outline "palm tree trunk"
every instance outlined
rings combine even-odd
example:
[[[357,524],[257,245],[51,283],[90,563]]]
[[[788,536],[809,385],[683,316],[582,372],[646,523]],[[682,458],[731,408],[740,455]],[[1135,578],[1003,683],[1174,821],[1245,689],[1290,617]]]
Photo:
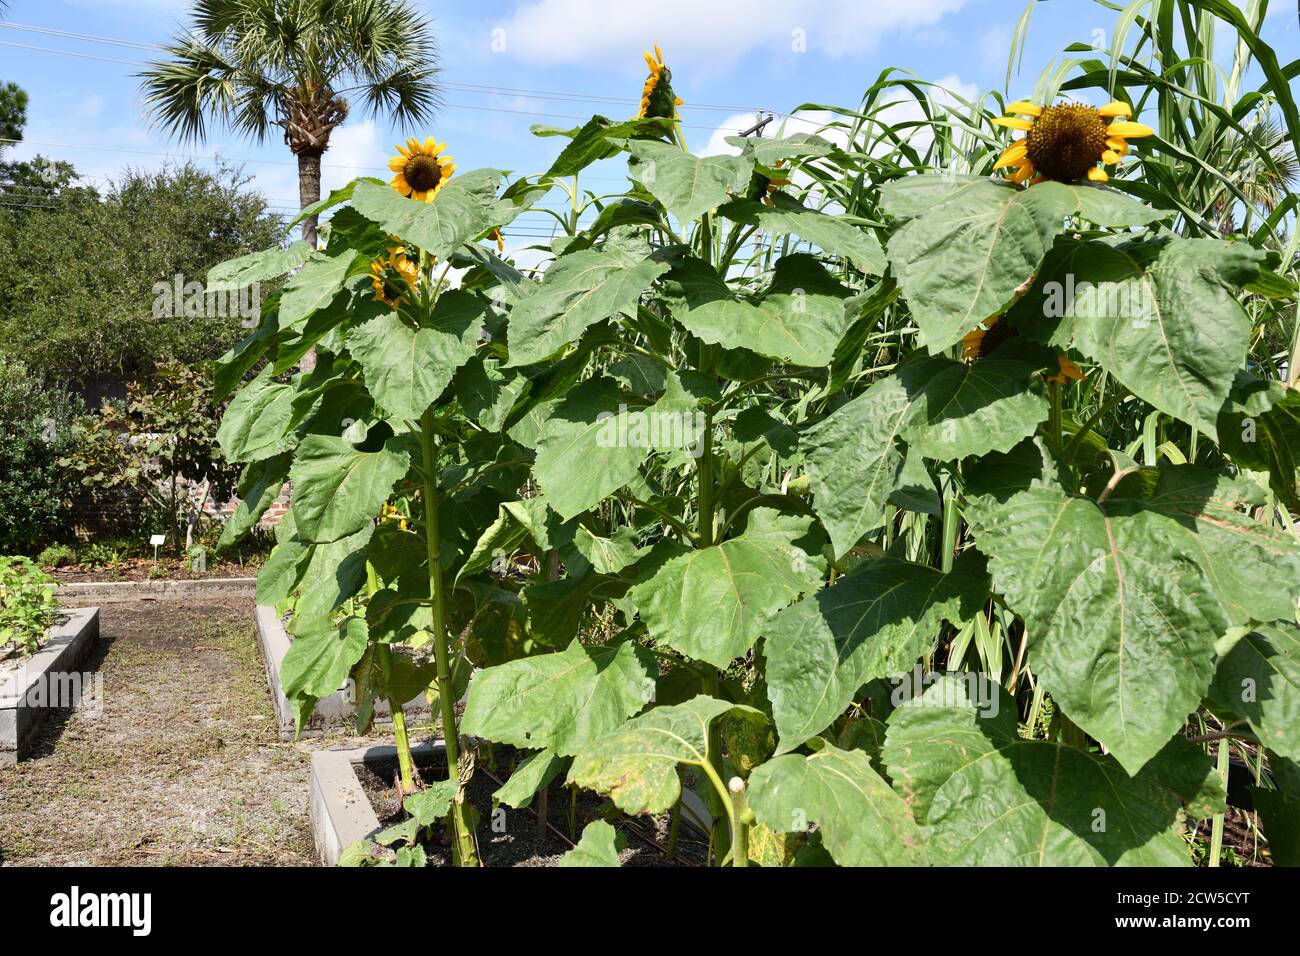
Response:
[[[300,208],[305,208],[319,201],[321,197],[321,151],[305,149],[297,154],[299,175]],[[317,235],[318,217],[310,216],[301,223],[302,238],[314,248],[317,244]]]
[[[319,201],[321,197],[321,150],[305,149],[297,153],[299,176],[300,209],[305,208]],[[302,239],[315,249],[317,245],[317,235],[318,217],[313,215],[304,219],[301,225]],[[310,372],[316,368],[316,352],[314,346],[302,358],[299,363],[299,369],[305,373]]]

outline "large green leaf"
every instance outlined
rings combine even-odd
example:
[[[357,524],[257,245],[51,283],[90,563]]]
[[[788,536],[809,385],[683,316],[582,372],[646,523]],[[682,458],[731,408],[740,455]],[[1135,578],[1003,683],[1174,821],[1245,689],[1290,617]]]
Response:
[[[1064,345],[1073,333],[1073,346],[1101,365],[1138,397],[1215,438],[1219,413],[1246,358],[1253,323],[1237,300],[1238,289],[1257,278],[1266,254],[1246,243],[1162,237],[1117,245],[1100,242],[1063,242],[1053,249],[1034,284],[1010,315],[1013,322],[1025,325],[1033,335]]]
[[[760,823],[777,832],[802,832],[814,822],[824,845],[840,866],[926,865],[926,857],[919,828],[905,802],[872,767],[868,754],[860,750],[841,750],[827,743],[810,756],[787,754],[772,759],[757,767],[749,777],[749,803]]]
[[[285,453],[264,461],[250,463],[243,471],[237,489],[239,504],[224,525],[217,546],[218,550],[229,547],[254,528],[278,496],[283,485],[287,481],[291,455]]]
[[[574,176],[592,163],[616,155],[620,147],[610,140],[641,137],[663,138],[672,136],[672,121],[666,118],[649,117],[622,122],[615,122],[597,114],[579,129],[564,131],[572,140],[561,152],[546,174],[547,178]],[[556,135],[554,131],[533,128],[535,135]]]
[[[626,723],[619,729],[585,746],[575,758],[568,776],[569,783],[608,795],[619,808],[628,814],[657,813],[668,810],[681,795],[678,765],[702,767],[709,758],[707,745],[710,725],[715,718],[734,710],[758,716],[753,709],[701,695],[681,705],[656,707]]]
[[[1048,404],[1034,365],[1014,359],[987,358],[968,364],[935,356],[906,364],[896,372],[913,400],[901,434],[911,450],[926,457],[946,461],[993,451],[1006,452],[1031,434],[1048,415]]]
[[[883,757],[894,786],[920,820],[931,863],[939,865],[1025,865],[1070,866],[1102,865],[1185,866],[1191,861],[1182,833],[1181,812],[1184,806],[1200,817],[1223,809],[1224,794],[1207,756],[1185,740],[1173,740],[1142,772],[1130,777],[1114,758],[1051,742],[1027,740],[1018,736],[1016,704],[999,688],[993,715],[973,704],[969,683],[949,674],[892,713]]]
[[[1159,535],[1178,539],[1194,554],[1232,624],[1245,626],[1248,622],[1293,619],[1300,592],[1300,545],[1293,536],[1257,521],[1244,512],[1263,504],[1263,493],[1253,483],[1190,465],[1162,469],[1153,496],[1138,502],[1115,501],[1110,510],[1120,513],[1137,508],[1161,516]]]
[[[324,435],[309,435],[299,447],[289,475],[293,483],[294,511],[299,535],[306,541],[318,543],[332,542],[357,532],[371,522],[389,496],[393,487],[409,471],[410,459],[403,436],[391,436],[377,452],[364,451],[342,438]]]
[[[418,420],[427,408],[440,396],[460,367],[474,355],[486,318],[487,302],[473,295],[452,289],[441,295],[428,325],[417,328],[396,311],[379,316],[352,330],[347,337],[348,350],[361,366],[367,387],[376,401],[392,418],[403,421]]]
[[[541,750],[530,755],[516,767],[504,785],[494,792],[493,797],[495,803],[510,806],[516,809],[523,809],[530,805],[537,792],[551,782],[565,766],[565,759],[549,750]]]
[[[299,730],[309,716],[317,700],[333,693],[342,687],[353,667],[361,658],[367,646],[367,631],[364,619],[350,616],[336,626],[328,617],[317,618],[296,633],[283,662],[280,674],[282,687],[287,697],[293,702]]]
[[[526,286],[511,312],[509,331],[510,357],[509,366],[522,366],[538,362],[578,339],[592,325],[620,314],[634,314],[640,297],[653,283],[654,279],[668,270],[668,264],[635,257],[621,249],[607,251],[585,250],[561,257],[547,270],[542,284]]]
[[[747,185],[753,169],[753,161],[737,156],[695,157],[673,145],[647,140],[627,140],[624,145],[633,158],[629,165],[629,174],[663,204],[680,223],[689,223],[741,191]]]
[[[882,379],[808,430],[800,440],[813,496],[813,507],[830,536],[836,558],[845,554],[864,535],[882,526],[884,519],[884,507],[891,493],[901,485],[905,459],[896,442],[914,402],[901,379],[895,374]]]
[[[350,274],[357,257],[357,251],[350,249],[332,257],[318,252],[313,254],[285,286],[280,298],[278,318],[279,327],[282,331],[296,326],[317,311],[330,304],[343,287],[345,281]]]
[[[1130,226],[1167,216],[1112,191],[1046,182],[1025,190],[994,179],[931,175],[905,177],[881,186],[883,208],[891,216],[905,221],[888,242],[888,257],[920,330],[919,343],[935,351],[948,348],[983,320],[1002,313],[1012,301],[1018,288],[1032,278],[1057,235],[1066,230],[1066,217],[1079,212],[1100,225]]]
[[[846,328],[845,300],[851,295],[812,255],[792,254],[778,260],[771,283],[762,296],[753,300],[738,298],[712,267],[700,259],[687,259],[675,268],[669,278],[681,298],[673,304],[673,314],[685,327],[703,341],[733,349],[744,348],[764,356],[804,366],[816,367],[828,365]]]
[[[576,640],[560,653],[540,655],[481,670],[474,678],[462,721],[462,732],[523,748],[545,748],[561,756],[569,755],[614,729],[652,699],[657,668],[653,655],[633,642],[625,642],[612,646],[585,647]]]
[[[218,442],[225,457],[231,462],[253,462],[271,458],[293,447],[294,440],[290,432],[295,394],[293,386],[274,381],[267,369],[241,390],[227,408],[218,431]]]
[[[242,289],[251,284],[280,277],[306,262],[314,252],[310,244],[298,239],[285,247],[276,247],[229,260],[211,268],[207,276],[206,292],[212,292]]]
[[[1267,790],[1252,787],[1251,791],[1255,807],[1259,815],[1264,833],[1269,842],[1270,855],[1275,866],[1300,867],[1300,800],[1278,790]]]
[[[988,581],[977,553],[963,554],[949,574],[930,567],[889,557],[869,559],[828,588],[777,614],[766,630],[765,652],[767,689],[780,739],[779,751],[789,751],[825,729],[854,701],[860,688],[873,679],[901,674],[933,647],[944,619],[960,623],[978,611],[988,594]]]
[[[824,562],[818,555],[810,518],[785,516],[768,508],[752,510],[746,531],[738,537],[670,559],[650,577],[634,586],[627,595],[653,639],[693,658],[724,668],[754,645],[770,616],[804,593],[820,587]]]
[[[1228,400],[1220,412],[1217,424],[1220,449],[1241,467],[1269,472],[1271,488],[1293,512],[1300,511],[1300,496],[1297,492],[1297,467],[1300,462],[1300,391],[1286,388],[1280,381],[1261,379],[1241,370],[1237,375]]]
[[[832,255],[847,258],[858,270],[871,275],[882,275],[887,266],[882,248],[873,233],[840,218],[805,207],[795,199],[778,192],[772,196],[772,207],[751,199],[737,200],[720,208],[718,214],[735,222],[758,227],[776,235],[794,234]]]
[[[547,497],[548,505],[565,520],[577,516],[637,477],[639,467],[652,450],[689,448],[697,441],[704,425],[694,409],[695,402],[678,384],[671,384],[655,406],[630,411],[616,381],[600,376],[587,380],[546,413],[537,434],[534,473]]]
[[[441,190],[433,202],[427,203],[403,197],[389,186],[367,181],[358,182],[352,197],[353,208],[382,227],[389,233],[415,244],[438,260],[443,261],[463,244],[512,219],[516,212],[510,200],[497,200],[497,189],[502,173],[493,169],[480,169],[453,176]]]
[[[1263,625],[1238,640],[1218,664],[1211,690],[1214,701],[1223,703],[1234,713],[1246,718],[1251,728],[1264,746],[1290,760],[1300,760],[1300,629],[1295,624],[1280,622],[1272,625]]]
[[[1212,677],[1215,640],[1228,628],[1228,619],[1197,562],[1202,557],[1168,517],[1122,501],[1111,507],[1046,486],[1014,493],[1000,503],[990,498],[975,500],[967,510],[979,549],[987,554],[995,587],[1025,620],[1031,642],[1029,663],[1069,718],[1108,747],[1126,769],[1136,774],[1182,726],[1188,714],[1198,706]]]
[[[620,865],[619,852],[626,848],[626,840],[613,826],[602,820],[596,820],[586,826],[579,842],[574,848],[563,855],[556,865],[562,867],[616,867]]]

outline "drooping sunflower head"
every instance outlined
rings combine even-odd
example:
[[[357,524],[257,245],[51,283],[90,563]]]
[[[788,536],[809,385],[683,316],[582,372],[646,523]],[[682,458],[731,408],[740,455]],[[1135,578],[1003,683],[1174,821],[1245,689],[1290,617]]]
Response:
[[[757,167],[752,176],[746,194],[747,198],[760,201],[770,206],[774,205],[771,196],[785,186],[790,185],[791,181],[780,173],[780,167],[784,165],[784,160],[777,160],[773,168],[762,172]],[[764,172],[774,174],[767,176]]]
[[[1019,335],[1017,330],[1003,320],[1001,316],[996,316],[966,334],[962,339],[963,359],[971,361],[987,358],[1000,346]],[[1046,381],[1064,384],[1071,380],[1082,381],[1087,377],[1072,360],[1059,352],[1055,357],[1057,365],[1057,372],[1044,375]]]
[[[1100,108],[1078,103],[1064,103],[1045,107],[1019,100],[1007,108],[1012,115],[995,118],[993,123],[1026,132],[1025,137],[1012,143],[1002,154],[994,168],[1014,167],[1010,180],[1020,183],[1045,179],[1071,184],[1087,180],[1104,184],[1109,177],[1099,164],[1118,164],[1128,149],[1128,140],[1153,135],[1151,127],[1130,121],[1131,111],[1125,103],[1113,102]]]
[[[451,157],[442,155],[447,146],[430,137],[422,142],[413,138],[408,139],[405,146],[397,144],[398,155],[389,160],[389,167],[395,174],[391,182],[394,189],[402,195],[422,202],[432,202],[454,171],[455,165]]]
[[[371,264],[370,277],[376,300],[384,303],[394,309],[398,308],[404,299],[417,285],[419,272],[416,261],[406,256],[404,247],[391,247],[387,256],[374,259]]]
[[[666,66],[661,49],[656,44],[654,56],[648,50],[644,54],[649,73],[644,85],[640,108],[636,118],[659,117],[673,119],[677,117],[676,107],[682,105],[683,101],[675,95],[671,85],[671,70]]]

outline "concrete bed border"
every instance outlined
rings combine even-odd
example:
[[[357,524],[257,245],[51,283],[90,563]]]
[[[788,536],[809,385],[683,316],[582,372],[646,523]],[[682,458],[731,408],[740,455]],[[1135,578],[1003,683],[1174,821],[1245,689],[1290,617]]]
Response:
[[[378,745],[350,750],[323,750],[312,752],[311,759],[309,794],[309,811],[314,840],[320,862],[324,866],[336,866],[344,850],[353,843],[373,837],[382,828],[357,774],[357,766],[367,762],[395,759],[397,750],[393,745]],[[412,754],[418,760],[445,751],[445,742],[439,738],[412,747]]]
[[[296,729],[292,710],[281,686],[280,675],[284,659],[292,644],[279,615],[272,606],[258,605],[256,609],[257,634],[281,740],[296,739]],[[317,737],[334,730],[354,729],[355,709],[350,684],[318,701],[313,715],[302,733],[302,737]],[[426,697],[421,693],[402,707],[410,723],[428,723],[431,719],[430,707]],[[387,701],[376,701],[374,723],[376,727],[391,727],[391,716]]]
[[[256,578],[209,578],[205,579],[172,579],[120,582],[82,582],[61,584],[56,590],[56,597],[62,600],[93,600],[98,604],[121,603],[144,600],[174,600],[187,598],[253,596],[256,591]]]
[[[0,767],[13,765],[26,757],[39,728],[58,707],[53,706],[62,701],[64,691],[71,689],[74,704],[81,694],[81,688],[69,688],[66,676],[82,663],[99,637],[99,609],[95,607],[60,610],[61,620],[50,629],[49,639],[38,652],[0,682]]]

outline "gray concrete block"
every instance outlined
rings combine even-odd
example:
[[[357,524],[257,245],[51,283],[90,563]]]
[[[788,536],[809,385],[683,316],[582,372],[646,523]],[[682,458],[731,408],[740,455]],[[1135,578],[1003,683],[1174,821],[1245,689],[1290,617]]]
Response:
[[[390,760],[397,754],[394,746],[376,746],[362,749],[317,751],[312,754],[310,781],[309,811],[315,843],[322,866],[336,866],[345,848],[356,842],[373,837],[382,828],[357,775],[357,767],[365,762]],[[411,749],[417,760],[443,751],[445,747],[441,740],[425,742]]]
[[[91,607],[63,610],[50,632],[49,639],[38,652],[0,678],[0,766],[12,765],[26,757],[39,727],[56,711],[79,703],[85,693],[85,676],[75,671],[88,655],[99,635],[99,608]],[[97,694],[99,682],[95,682],[93,689]]]
[[[295,725],[292,710],[281,686],[280,674],[284,658],[292,644],[275,608],[259,604],[256,610],[257,632],[281,739],[295,740]],[[355,703],[350,680],[343,688],[317,702],[314,714],[303,731],[303,737],[319,736],[333,730],[348,730],[355,733]],[[427,698],[421,693],[403,706],[409,724],[427,723],[432,719]],[[391,713],[386,700],[375,703],[375,727],[391,727]]]

